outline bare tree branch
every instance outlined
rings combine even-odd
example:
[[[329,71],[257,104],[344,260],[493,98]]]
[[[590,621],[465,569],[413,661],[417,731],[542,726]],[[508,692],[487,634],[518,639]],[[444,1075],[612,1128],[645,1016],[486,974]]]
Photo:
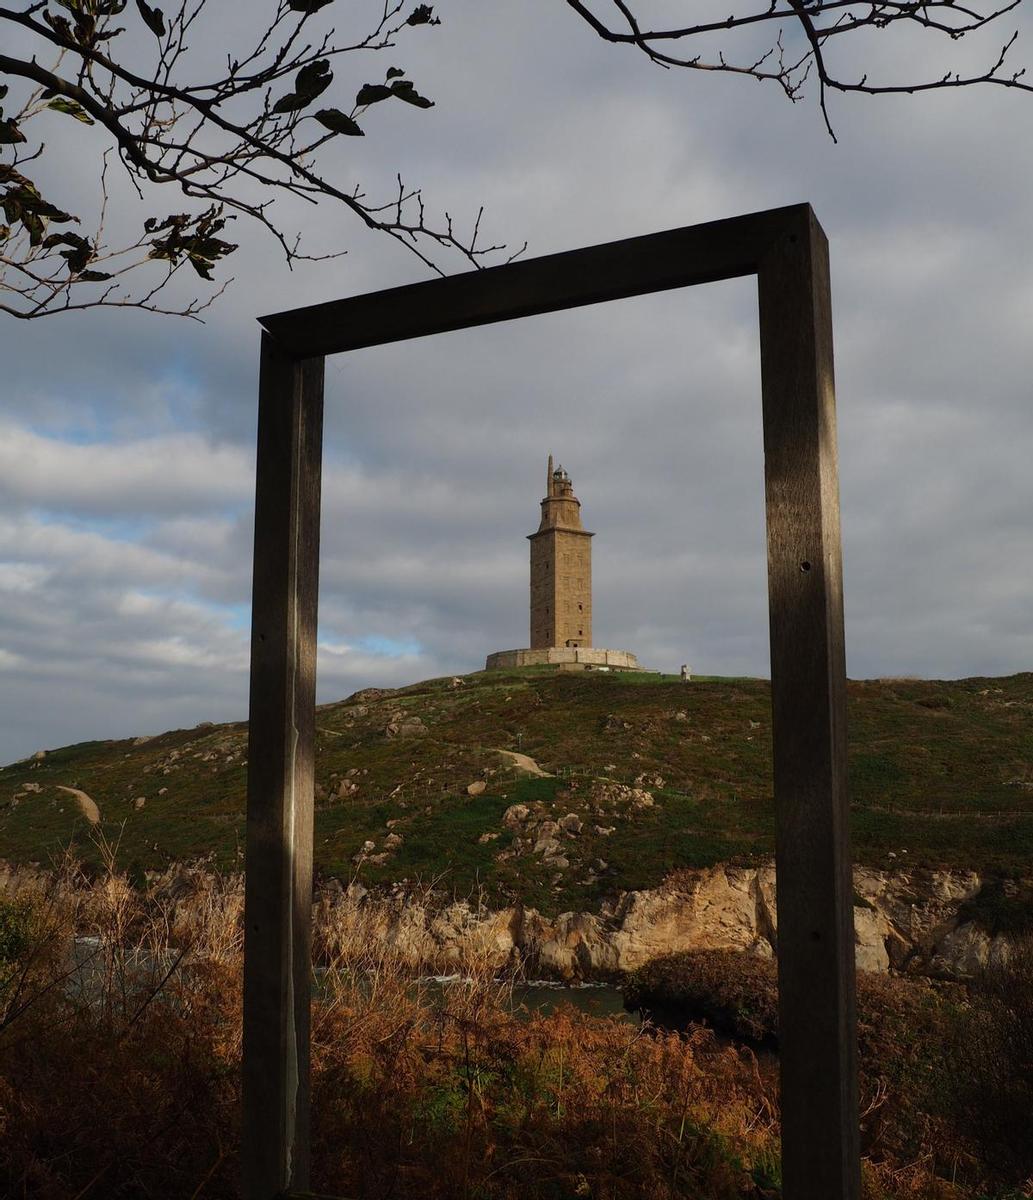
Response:
[[[375,132],[384,103],[419,119],[434,104],[394,65],[371,84],[364,65],[345,83],[344,68],[424,35],[439,23],[432,6],[409,0],[377,0],[370,21],[349,37],[340,37],[327,18],[356,19],[340,0],[259,0],[240,9],[242,32],[217,67],[201,68],[191,43],[211,49],[210,0],[170,0],[164,9],[145,0],[33,0],[20,10],[0,1],[0,81],[0,311],[26,319],[97,306],[131,306],[197,318],[221,292],[213,274],[237,247],[221,235],[235,217],[257,223],[275,240],[288,264],[345,253],[308,254],[297,231],[281,225],[275,201],[283,197],[337,205],[364,227],[397,240],[434,272],[515,257],[501,243],[481,240],[482,211],[461,229],[448,212],[429,217],[422,193],[399,177],[389,196],[369,198],[361,186],[335,183],[327,169],[329,145]],[[669,16],[673,6],[659,0],[564,0],[570,11],[610,44],[633,46],[660,67],[728,73],[774,84],[795,103],[811,78],[817,80],[818,104],[830,135],[829,93],[911,93],[986,84],[1033,92],[1023,69],[1009,66],[1018,33],[1007,36],[982,69],[878,81],[876,71],[844,74],[838,65],[842,34],[909,29],[947,49],[963,38],[995,28],[1022,0],[727,0],[741,6],[723,14],[716,1],[683,6],[698,18],[686,24],[646,19],[651,6]],[[87,222],[49,193],[62,175],[47,168],[57,152],[34,134],[73,119],[106,138],[95,217]],[[108,242],[109,158],[141,200],[152,204],[157,187],[173,184],[186,211],[157,213]],[[204,298],[178,303],[165,290],[188,263],[197,279],[214,285]]]
[[[916,27],[925,35],[940,37],[950,43],[986,29],[1017,9],[1022,0],[1011,0],[1003,5],[958,3],[953,0],[759,0],[722,18],[705,22],[653,26],[644,23],[628,0],[565,0],[567,6],[605,41],[634,46],[659,66],[741,74],[777,84],[791,101],[798,100],[812,71],[818,82],[818,103],[829,134],[836,140],[826,103],[829,91],[873,95],[916,92],[985,84],[1033,92],[1033,85],[1025,81],[1025,69],[1009,70],[1007,59],[1019,36],[1014,31],[981,71],[947,70],[941,75],[871,83],[867,71],[856,77],[844,77],[829,61],[828,42],[845,34],[865,30],[881,33],[899,25]],[[768,24],[775,29],[767,50],[734,61],[727,58],[719,42],[735,31]],[[701,47],[698,54],[684,55],[667,48],[674,44],[691,41]],[[785,36],[799,40],[801,52],[785,54]],[[753,39],[739,38],[743,45],[753,47]],[[649,0],[642,0],[638,10],[648,7]]]
[[[225,288],[225,283],[203,300],[168,306],[159,296],[185,263],[204,281],[213,282],[213,269],[237,247],[218,235],[235,215],[257,221],[277,242],[288,263],[340,255],[343,249],[312,256],[302,251],[300,234],[282,229],[272,209],[278,195],[338,203],[368,228],[395,238],[439,274],[451,260],[477,266],[502,256],[502,244],[478,245],[481,213],[462,235],[446,213],[437,223],[428,218],[420,189],[399,184],[395,197],[372,203],[359,188],[339,188],[318,166],[319,153],[334,139],[363,136],[377,120],[376,104],[399,102],[414,114],[434,106],[398,68],[390,67],[381,83],[352,83],[354,98],[337,107],[323,106],[342,56],[380,52],[439,23],[431,6],[406,0],[384,0],[370,27],[351,41],[338,41],[334,28],[315,30],[332,0],[271,0],[261,33],[228,50],[224,67],[199,79],[188,41],[201,36],[209,0],[176,0],[168,11],[137,0],[135,10],[124,0],[39,0],[20,11],[0,5],[0,31],[6,25],[32,44],[32,53],[0,53],[0,104],[12,88],[21,88],[15,115],[5,118],[0,108],[0,200],[6,224],[0,225],[0,311],[26,319],[95,306],[131,306],[197,318]],[[201,202],[195,211],[148,217],[139,233],[110,248],[102,238],[108,198],[107,154],[101,172],[99,221],[89,238],[69,227],[83,223],[56,200],[42,195],[39,164],[30,179],[24,168],[45,158],[45,143],[28,141],[36,122],[55,112],[103,130],[137,197],[148,200],[157,186],[173,183],[187,201]],[[157,282],[138,283],[158,266],[162,272]],[[140,39],[154,39],[151,55],[140,51]],[[113,22],[120,17],[134,26],[131,33]]]

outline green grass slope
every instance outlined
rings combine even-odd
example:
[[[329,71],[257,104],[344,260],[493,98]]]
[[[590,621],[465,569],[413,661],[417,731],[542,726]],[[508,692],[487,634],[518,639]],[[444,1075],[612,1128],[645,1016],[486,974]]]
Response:
[[[655,885],[676,868],[766,859],[774,853],[769,685],[757,679],[711,679],[684,684],[670,677],[526,670],[435,680],[392,691],[370,689],[318,710],[316,865],[320,873],[374,884],[436,881],[463,894],[480,887],[494,903],[518,898],[551,911],[594,906],[619,890]],[[881,680],[849,684],[850,779],[855,857],[866,865],[956,866],[1019,875],[1033,857],[1033,674],[957,681]],[[71,845],[89,859],[96,836],[67,787],[85,790],[101,810],[100,832],[119,845],[119,860],[136,870],[159,868],[174,860],[205,859],[221,869],[239,869],[243,859],[246,726],[238,724],[180,729],[153,738],[76,744],[0,770],[0,859],[45,862]],[[497,751],[530,754],[551,778],[528,777]],[[515,803],[528,807],[529,824],[502,818]],[[550,852],[539,835],[564,816]],[[484,782],[481,794],[468,795],[468,784]]]

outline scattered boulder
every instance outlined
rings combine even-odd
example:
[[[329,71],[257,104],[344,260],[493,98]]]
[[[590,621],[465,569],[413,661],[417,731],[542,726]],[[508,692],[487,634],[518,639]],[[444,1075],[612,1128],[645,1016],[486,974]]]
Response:
[[[529,819],[530,815],[530,809],[526,805],[518,803],[508,807],[503,815],[503,824],[511,828],[519,827]]]
[[[134,810],[140,810],[144,808],[146,803],[146,798],[143,796],[136,796],[133,801]]]
[[[95,801],[84,792],[78,789],[57,784],[58,789],[72,795],[76,801],[84,818],[92,825],[99,824],[101,819],[100,811]]]
[[[583,828],[583,822],[575,813],[569,813],[560,819],[558,823],[561,830],[565,833],[571,836],[575,836],[581,832]]]
[[[396,713],[386,726],[384,731],[387,739],[416,737],[425,735],[428,731],[423,721],[419,716]]]
[[[558,822],[550,820],[541,822],[537,829],[537,836],[533,853],[546,855],[559,849],[560,844],[557,835],[560,829]]]
[[[646,787],[652,787],[661,790],[665,787],[665,780],[663,776],[658,773],[643,773],[636,777],[634,782],[637,788]],[[652,799],[650,796],[650,803]]]
[[[348,704],[354,702],[371,702],[380,700],[392,695],[395,689],[373,687],[369,687],[357,691],[349,696],[344,703]]]
[[[485,780],[476,780],[467,785],[466,791],[469,796],[478,796],[484,793],[487,787]]]

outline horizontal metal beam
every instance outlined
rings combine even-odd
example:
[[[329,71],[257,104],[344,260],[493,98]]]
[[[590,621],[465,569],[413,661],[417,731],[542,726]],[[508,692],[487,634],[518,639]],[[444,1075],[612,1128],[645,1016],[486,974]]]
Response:
[[[811,215],[809,204],[802,204],[706,223],[498,266],[296,309],[260,318],[260,323],[286,351],[299,358],[329,354],[714,281],[755,274],[766,250],[787,226],[804,226]]]

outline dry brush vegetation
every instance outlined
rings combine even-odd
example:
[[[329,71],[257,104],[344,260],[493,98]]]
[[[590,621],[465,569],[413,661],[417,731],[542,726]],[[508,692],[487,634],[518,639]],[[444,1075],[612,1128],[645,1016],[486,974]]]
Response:
[[[341,947],[317,991],[313,1016],[314,1176],[321,1191],[356,1197],[509,1198],[636,1200],[778,1196],[778,1092],[773,1056],[699,1026],[671,1033],[562,1008],[551,1014],[514,1011],[511,986],[472,960],[443,988],[415,981],[385,954],[362,948],[361,939]],[[96,1197],[236,1197],[241,975],[239,910],[215,893],[185,927],[163,906],[132,888],[110,860],[105,871],[87,884],[71,861],[62,874],[2,903],[0,921],[0,1191],[49,1200]],[[1019,1187],[1023,1164],[967,1156],[949,1172],[938,1139],[949,1129],[939,1109],[915,1110],[925,1091],[914,1081],[937,1051],[915,1056],[910,1074],[892,1070],[902,1040],[929,1033],[887,991],[876,1031],[862,1029],[884,1066],[869,1075],[866,1196],[966,1199]],[[964,1146],[1000,1146],[1028,1116],[1031,1013],[1005,979],[988,981],[979,1004],[994,1019],[966,1025],[966,1070],[956,1096],[958,1119],[966,1122]],[[957,1021],[970,1020],[972,1004],[957,1006]],[[903,1113],[913,1138],[901,1139]]]

